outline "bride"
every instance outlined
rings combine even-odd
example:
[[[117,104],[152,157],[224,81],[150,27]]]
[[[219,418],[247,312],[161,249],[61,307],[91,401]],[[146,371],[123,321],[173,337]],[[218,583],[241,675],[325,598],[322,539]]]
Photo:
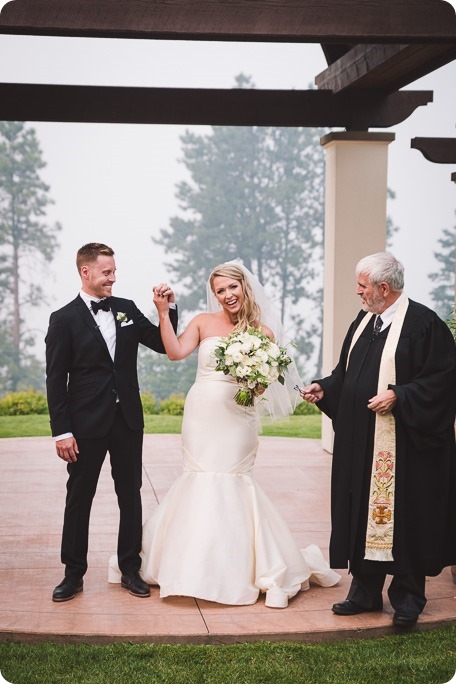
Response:
[[[265,605],[282,609],[299,590],[309,588],[309,579],[327,587],[336,584],[341,577],[330,569],[317,546],[312,545],[301,551],[296,545],[288,527],[265,494],[255,482],[252,472],[258,447],[259,409],[265,407],[274,416],[293,412],[297,394],[276,382],[267,389],[256,407],[241,407],[233,400],[238,388],[234,378],[215,370],[216,360],[214,350],[221,338],[252,325],[281,343],[277,333],[280,323],[258,280],[240,262],[230,262],[214,268],[208,282],[208,313],[196,315],[178,338],[175,334],[169,318],[169,301],[175,300],[172,292],[162,288],[154,290],[154,301],[159,314],[162,339],[169,359],[176,361],[185,358],[199,346],[196,380],[186,398],[182,428],[183,471],[152,515],[143,526],[141,575],[146,582],[159,585],[161,598],[174,595],[188,596],[231,605],[255,604],[260,592],[266,592]],[[121,582],[115,555],[110,561],[109,582]]]

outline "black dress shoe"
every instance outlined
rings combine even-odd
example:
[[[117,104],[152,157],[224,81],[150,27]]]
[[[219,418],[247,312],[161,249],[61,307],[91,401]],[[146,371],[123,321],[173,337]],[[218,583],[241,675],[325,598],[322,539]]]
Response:
[[[332,610],[335,614],[340,615],[346,616],[355,615],[367,612],[374,612],[381,611],[384,606],[380,603],[371,608],[366,608],[359,605],[349,599],[343,601],[333,605]]]
[[[82,578],[80,579],[68,577],[65,577],[61,583],[55,587],[54,592],[53,590],[52,600],[56,602],[62,602],[67,601],[74,598],[75,594],[81,592],[83,589],[83,582]]]
[[[415,626],[418,620],[419,614],[415,612],[406,610],[399,610],[394,613],[393,622],[394,625],[402,627],[411,627]]]
[[[121,575],[121,586],[127,589],[131,595],[139,597],[150,597],[150,588],[148,584],[139,576],[139,573],[131,573],[127,575]]]

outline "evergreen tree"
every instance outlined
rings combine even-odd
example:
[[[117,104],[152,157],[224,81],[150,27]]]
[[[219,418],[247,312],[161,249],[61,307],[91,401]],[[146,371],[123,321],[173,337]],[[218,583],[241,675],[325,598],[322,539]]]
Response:
[[[438,241],[441,249],[433,254],[440,264],[439,271],[429,274],[429,278],[437,284],[431,291],[431,297],[435,304],[435,310],[443,319],[447,319],[450,313],[455,307],[455,277],[456,255],[456,226],[451,229],[443,229],[442,236]]]
[[[290,340],[296,341],[302,362],[308,359],[315,353],[311,335],[321,330],[321,307],[324,171],[324,156],[319,140],[324,131],[320,129],[255,127],[213,127],[209,135],[198,135],[188,132],[182,137],[183,161],[191,180],[178,184],[177,193],[181,214],[172,218],[169,229],[163,229],[156,243],[163,245],[172,258],[167,266],[174,275],[181,310],[194,311],[204,309],[206,297],[204,285],[211,269],[218,264],[235,258],[241,260],[263,283],[279,309]],[[237,87],[251,87],[251,81],[240,75],[237,80]],[[313,322],[304,325],[304,318]]]
[[[23,387],[42,385],[44,377],[43,369],[29,352],[34,340],[24,324],[24,308],[38,305],[43,300],[42,288],[36,282],[36,270],[40,261],[48,262],[52,260],[57,244],[56,232],[61,229],[58,224],[51,226],[45,220],[46,208],[51,202],[48,195],[49,188],[40,177],[39,172],[45,165],[34,129],[28,128],[24,122],[0,122],[0,291],[2,302],[0,317],[2,328],[0,347],[2,354],[2,364],[0,368],[0,376],[3,381],[2,391],[14,391]],[[27,276],[29,277],[28,288],[26,292]]]
[[[394,235],[399,231],[399,227],[394,225],[392,218],[388,214],[387,218],[386,249],[391,250],[392,248]],[[396,193],[389,188],[387,188],[387,195],[388,199],[394,200],[396,197]]]

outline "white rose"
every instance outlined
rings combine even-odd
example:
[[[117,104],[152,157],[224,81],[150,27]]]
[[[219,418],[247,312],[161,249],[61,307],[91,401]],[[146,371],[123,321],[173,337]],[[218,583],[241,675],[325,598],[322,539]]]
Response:
[[[251,345],[253,349],[257,349],[261,346],[262,342],[260,338],[258,336],[254,335],[248,335],[248,340]]]
[[[277,359],[280,355],[280,348],[276,344],[271,342],[271,343],[268,348],[268,355],[272,358]]]
[[[267,363],[266,365],[265,363],[261,365],[258,370],[265,378],[268,378],[269,376],[270,368]]]
[[[242,343],[241,348],[244,353],[248,353],[252,351],[254,347],[250,341],[251,340],[246,340]]]
[[[233,342],[228,345],[228,346],[225,353],[227,355],[233,356],[235,353],[240,351],[241,349],[241,343],[239,342]]]
[[[258,349],[256,352],[256,357],[260,359],[262,362],[266,362],[268,359],[268,354],[262,349]]]

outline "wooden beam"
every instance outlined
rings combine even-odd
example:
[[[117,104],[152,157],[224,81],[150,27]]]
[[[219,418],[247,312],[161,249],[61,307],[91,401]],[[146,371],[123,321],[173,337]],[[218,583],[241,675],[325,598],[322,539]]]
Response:
[[[357,45],[333,63],[315,78],[316,85],[321,89],[328,89],[338,92],[351,88],[380,88],[390,92],[399,89],[456,58],[456,43],[446,44],[393,44]]]
[[[328,91],[281,91],[246,89],[225,90],[84,86],[18,84],[0,83],[0,120],[166,124],[222,125],[247,126],[343,127],[349,130],[366,130],[370,127],[389,127],[406,119],[418,107],[432,101],[432,91],[406,91],[394,93],[385,97],[369,91],[335,95]]]
[[[451,4],[442,0],[321,0],[223,0],[108,0],[13,0],[4,6],[0,16],[0,32],[22,34],[166,39],[303,42],[340,43],[356,44],[362,42],[374,43],[451,42],[456,39],[456,16]]]
[[[416,137],[411,140],[411,147],[420,151],[427,160],[435,163],[446,164],[456,164],[456,138],[442,138],[420,137]]]

